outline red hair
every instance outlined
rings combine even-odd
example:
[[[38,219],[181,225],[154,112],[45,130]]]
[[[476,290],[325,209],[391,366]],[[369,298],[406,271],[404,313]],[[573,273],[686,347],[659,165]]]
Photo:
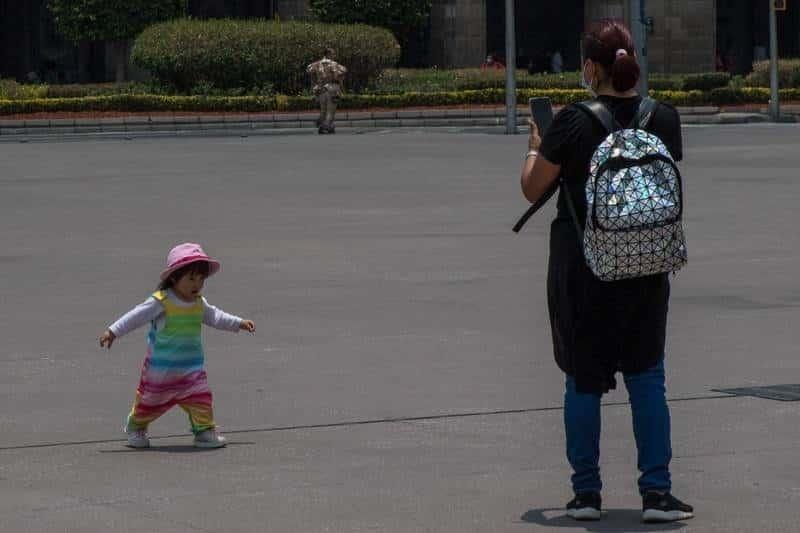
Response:
[[[618,21],[610,20],[603,20],[593,24],[584,36],[582,44],[584,59],[589,59],[603,66],[610,75],[614,90],[618,92],[626,92],[635,87],[640,75],[640,69],[635,56],[635,46],[630,32],[624,24]],[[627,54],[618,56],[617,51],[624,50]]]

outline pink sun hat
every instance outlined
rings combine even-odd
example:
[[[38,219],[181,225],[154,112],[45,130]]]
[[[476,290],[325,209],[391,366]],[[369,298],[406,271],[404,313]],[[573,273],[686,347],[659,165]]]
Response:
[[[162,281],[166,280],[169,276],[177,270],[187,265],[195,262],[204,261],[209,264],[209,276],[218,272],[220,268],[220,263],[207,255],[199,244],[195,243],[183,243],[172,248],[167,257],[167,268],[161,273],[160,278]]]

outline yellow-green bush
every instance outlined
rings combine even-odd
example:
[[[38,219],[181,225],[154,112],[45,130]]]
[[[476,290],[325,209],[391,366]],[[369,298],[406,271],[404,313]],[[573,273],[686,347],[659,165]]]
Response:
[[[48,90],[48,85],[44,84],[18,84],[15,80],[5,79],[0,79],[0,99],[27,99],[46,98]]]
[[[200,112],[237,112],[300,111],[318,109],[315,100],[308,96],[289,96],[283,95],[234,97],[218,96],[176,96],[129,94],[108,96],[73,98],[0,99],[0,115],[32,113],[37,112],[101,112],[105,111],[128,112],[164,112],[177,111]],[[505,103],[505,91],[501,89],[483,89],[485,90],[429,93],[379,94],[344,94],[339,107],[343,109],[405,108],[409,107],[490,105],[501,106]],[[752,104],[762,104],[769,101],[769,90],[762,88],[747,88],[741,89],[719,88],[708,92],[698,91],[652,91],[650,95],[658,100],[678,106]],[[565,89],[546,90],[520,89],[517,93],[518,104],[524,105],[528,98],[538,96],[549,97],[554,105],[563,105],[588,99],[585,91]],[[800,89],[785,89],[779,92],[783,101],[800,101]]]

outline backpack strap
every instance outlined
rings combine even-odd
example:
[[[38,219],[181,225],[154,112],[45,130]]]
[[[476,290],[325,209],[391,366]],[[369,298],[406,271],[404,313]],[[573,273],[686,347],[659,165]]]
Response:
[[[640,103],[639,107],[631,123],[630,128],[646,130],[650,123],[658,106],[658,102],[652,98],[644,97]]]
[[[577,108],[588,114],[593,119],[601,125],[609,133],[622,129],[623,129],[622,125],[617,121],[607,107],[600,100],[590,100],[575,104]]]

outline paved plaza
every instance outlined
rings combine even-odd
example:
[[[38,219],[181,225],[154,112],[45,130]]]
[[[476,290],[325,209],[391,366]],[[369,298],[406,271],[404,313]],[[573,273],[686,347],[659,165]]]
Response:
[[[695,506],[694,520],[661,526],[641,525],[634,443],[624,387],[604,398],[602,454],[605,518],[598,523],[576,523],[563,516],[570,495],[562,422],[563,376],[553,361],[545,301],[548,227],[555,208],[548,206],[517,236],[510,228],[526,206],[518,189],[525,136],[411,131],[355,135],[99,140],[0,145],[0,532],[159,531],[289,532],[766,531],[797,531],[800,523],[800,403],[725,394],[717,389],[800,383],[798,337],[800,298],[800,127],[792,125],[686,127],[684,174],[690,263],[673,282],[667,358],[668,392],[672,413],[674,494]],[[196,240],[223,262],[220,274],[207,282],[205,294],[211,303],[257,322],[256,335],[205,330],[206,355],[217,420],[232,443],[220,451],[195,451],[184,414],[176,409],[152,425],[153,449],[138,452],[124,447],[123,422],[133,398],[145,349],[145,328],[117,340],[110,352],[99,348],[97,338],[108,324],[152,292],[170,246]]]

